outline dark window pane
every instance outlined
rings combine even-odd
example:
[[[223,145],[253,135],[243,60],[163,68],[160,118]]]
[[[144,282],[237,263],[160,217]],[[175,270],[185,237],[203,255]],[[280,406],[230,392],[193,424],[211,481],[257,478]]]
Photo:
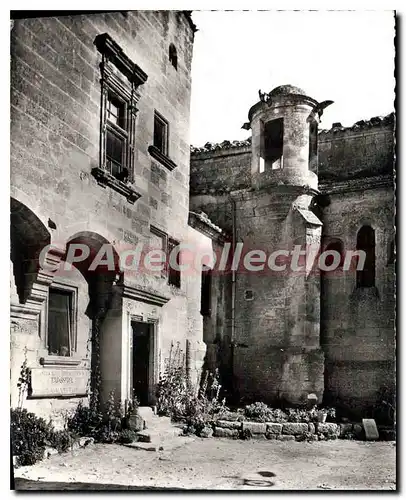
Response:
[[[181,284],[181,277],[180,270],[175,269],[170,266],[170,257],[171,253],[179,244],[179,243],[173,240],[169,240],[168,243],[168,265],[169,275],[168,280],[169,284],[174,286],[178,288],[180,288]],[[176,264],[180,266],[180,252],[178,252],[176,258]]]
[[[123,162],[124,144],[124,140],[116,135],[111,130],[107,130],[106,151],[106,165],[107,169],[112,175],[116,175],[121,171]]]
[[[167,124],[159,117],[155,114],[154,123],[154,146],[158,148],[163,154],[167,154]]]
[[[375,286],[375,231],[369,226],[363,226],[359,231],[357,235],[357,250],[363,250],[366,254],[365,261],[363,270],[357,270],[357,287],[371,287]]]
[[[204,316],[211,316],[211,301],[212,279],[212,274],[211,269],[204,265],[202,269],[201,280],[201,314]]]
[[[49,354],[64,356],[70,356],[72,346],[71,337],[71,329],[72,325],[71,321],[72,309],[72,294],[68,292],[50,289],[49,293],[48,312],[48,348]]]

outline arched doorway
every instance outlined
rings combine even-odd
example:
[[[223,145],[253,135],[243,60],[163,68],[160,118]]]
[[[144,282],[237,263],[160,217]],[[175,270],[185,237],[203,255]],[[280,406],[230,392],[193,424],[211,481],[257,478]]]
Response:
[[[120,354],[116,346],[120,344],[119,338],[115,346],[112,338],[115,325],[119,336],[122,315],[120,302],[115,301],[113,286],[121,279],[118,255],[114,247],[103,235],[88,231],[74,234],[68,241],[66,247],[66,257],[69,269],[69,262],[83,275],[88,285],[89,302],[85,313],[91,320],[90,344],[91,348],[91,405],[99,406],[101,402],[106,400],[110,391],[119,387],[120,373],[120,366],[114,366],[115,354],[120,362]]]

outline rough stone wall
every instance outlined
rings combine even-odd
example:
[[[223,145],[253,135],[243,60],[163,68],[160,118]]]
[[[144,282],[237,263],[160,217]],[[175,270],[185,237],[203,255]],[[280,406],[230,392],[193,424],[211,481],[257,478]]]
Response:
[[[200,193],[205,191],[211,194],[216,194],[220,191],[226,191],[235,190],[249,186],[251,182],[250,161],[251,163],[251,147],[248,145],[243,147],[221,150],[217,150],[193,154],[191,160],[190,183],[190,189],[191,193]]]
[[[390,244],[394,237],[394,194],[390,184],[379,187],[380,180],[376,186],[363,190],[362,178],[377,179],[392,174],[394,145],[393,134],[393,114],[383,119],[372,119],[367,122],[359,122],[349,129],[338,126],[319,134],[319,184],[322,192],[334,191],[330,195],[331,203],[322,214],[324,240],[335,237],[343,239],[345,249],[355,250],[357,230],[365,223],[371,222],[376,231],[376,280],[378,297],[372,292],[355,290],[355,273],[350,277],[336,275],[323,280],[321,311],[321,334],[325,353],[326,375],[325,388],[327,397],[332,396],[347,405],[361,406],[373,403],[380,388],[385,385],[392,389],[394,384],[394,264],[389,261]],[[284,322],[287,308],[293,311],[296,303],[299,316],[305,306],[294,300],[294,293],[287,302],[286,294],[303,284],[299,276],[296,283],[273,277],[271,284],[265,276],[250,274],[237,275],[234,369],[236,384],[249,398],[260,397],[289,386],[291,380],[310,380],[315,377],[311,370],[319,371],[323,364],[323,354],[319,351],[305,363],[300,354],[295,361],[293,353],[287,369],[283,369],[287,355],[281,350],[289,331],[289,324]],[[191,210],[202,210],[217,224],[232,233],[232,198],[243,200],[237,203],[237,240],[260,249],[279,245],[283,227],[275,221],[275,205],[271,201],[263,202],[258,191],[251,191],[250,169],[251,157],[246,145],[232,146],[224,144],[204,149],[192,150],[191,167]],[[247,289],[255,290],[255,299],[246,301],[244,294]],[[323,393],[322,382],[315,390]],[[349,179],[357,179],[358,185],[351,183]],[[280,347],[276,350],[270,347],[279,343]]]
[[[236,291],[234,345],[234,375],[240,396],[250,401],[261,400],[272,403],[281,398],[293,404],[303,401],[309,392],[315,392],[321,401],[323,393],[323,356],[319,343],[319,320],[318,316],[319,288],[313,286],[313,277],[301,272],[292,272],[289,268],[284,272],[271,271],[266,263],[263,270],[249,271],[241,264],[236,276]],[[267,256],[278,249],[292,250],[292,241],[305,246],[308,230],[303,219],[292,211],[292,205],[297,199],[294,193],[276,191],[272,193],[260,191],[236,194],[237,242],[244,242],[244,254],[250,250],[263,250]],[[311,304],[313,313],[308,312]]]
[[[136,11],[125,14],[117,13],[27,19],[15,21],[11,36],[11,195],[31,210],[47,228],[49,218],[57,227],[51,231],[51,241],[62,246],[78,233],[95,233],[118,248],[134,246],[138,242],[148,244],[150,240],[150,224],[157,226],[179,242],[187,238],[189,201],[189,114],[191,83],[190,75],[194,32],[184,13],[173,11]],[[148,74],[148,81],[139,88],[140,96],[136,123],[134,187],[142,197],[132,205],[121,195],[109,187],[101,188],[91,174],[92,168],[99,166],[100,116],[100,55],[93,42],[96,36],[106,32],[120,45],[128,57]],[[159,331],[165,348],[173,337],[185,339],[187,300],[184,280],[180,290],[175,290],[160,278],[131,275],[129,281],[169,295],[170,301],[164,307]],[[178,166],[171,172],[152,159],[147,150],[153,141],[154,109],[169,121],[169,156]],[[178,66],[176,71],[168,59],[169,43],[174,43],[177,49]],[[34,351],[41,341],[34,323],[28,337]],[[12,355],[20,356],[20,347],[27,342],[14,333],[11,341],[17,346]],[[85,357],[84,345],[80,344],[78,354]],[[39,364],[34,353],[32,363]],[[42,399],[41,404],[44,409],[48,403]],[[62,400],[61,405],[65,406],[69,403]]]
[[[324,237],[326,241],[330,238],[339,238],[343,243],[344,251],[356,249],[356,236],[359,229],[365,224],[370,224],[375,231],[376,251],[376,287],[368,288],[356,288],[356,272],[343,272],[326,273],[323,279],[322,312],[321,332],[326,358],[326,388],[332,397],[346,404],[353,404],[358,407],[374,403],[377,397],[377,393],[384,385],[393,390],[395,381],[394,367],[395,329],[394,264],[391,260],[391,243],[394,238],[394,192],[390,186],[371,190],[336,193],[331,196],[331,203],[324,211]]]
[[[350,129],[335,128],[326,132],[322,131],[319,135],[319,182],[370,176],[392,173],[393,169],[394,141],[393,130],[393,116],[389,115],[387,119],[373,126],[367,127],[359,127],[354,130]]]
[[[393,138],[394,118],[392,114],[382,119],[373,119],[348,128],[337,126],[329,130],[321,130],[318,136],[318,154],[319,160],[318,170],[319,182],[379,175],[391,173],[393,169],[394,142]],[[212,145],[208,148],[192,148],[190,176],[191,174],[190,189],[192,196],[200,194],[215,194],[219,192],[227,192],[251,187],[251,149],[248,140],[247,144],[239,145],[226,144]]]

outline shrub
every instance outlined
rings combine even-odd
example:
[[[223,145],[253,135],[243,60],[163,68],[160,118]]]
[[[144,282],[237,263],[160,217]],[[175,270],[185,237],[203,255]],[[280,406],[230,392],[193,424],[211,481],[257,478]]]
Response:
[[[217,369],[214,373],[204,372],[199,389],[197,393],[189,384],[187,380],[184,357],[178,343],[175,351],[172,344],[169,359],[165,369],[164,373],[159,382],[157,392],[157,408],[158,414],[170,416],[173,420],[186,422],[189,434],[192,429],[194,433],[198,434],[206,427],[210,427],[216,419],[221,418],[228,409],[225,405],[225,400],[220,401],[220,396],[221,386],[219,380],[219,375]]]
[[[96,441],[108,443],[113,443],[119,438],[119,434],[122,428],[122,422],[124,417],[124,413],[120,404],[115,401],[114,391],[112,391],[104,407],[104,411],[100,411],[94,408],[84,406],[82,402],[79,403],[73,415],[67,418],[66,426],[68,430],[80,436],[86,436],[93,437]]]
[[[184,415],[186,405],[189,394],[186,377],[186,372],[184,358],[178,342],[175,349],[172,343],[169,358],[166,364],[164,372],[159,381],[157,387],[157,412],[159,415],[168,416],[175,420],[181,420]]]
[[[57,449],[60,453],[68,450],[72,445],[74,440],[72,434],[67,430],[61,430],[57,431],[53,431],[50,436],[49,442],[52,447]]]
[[[51,423],[47,423],[44,419],[36,416],[35,414],[19,408],[11,410],[11,430],[12,452],[13,456],[18,456],[18,465],[31,465],[43,458],[46,445],[51,445],[52,435],[54,431]]]
[[[90,436],[94,437],[94,435],[101,424],[103,420],[103,416],[101,412],[92,408],[83,405],[82,401],[80,401],[73,415],[69,416],[66,423],[67,429],[80,436]]]
[[[131,443],[135,441],[137,436],[135,432],[131,430],[127,429],[123,429],[119,434],[118,441],[121,443]]]
[[[252,404],[245,407],[245,416],[249,419],[258,422],[266,422],[271,421],[272,414],[272,410],[264,403],[260,402],[257,402]]]

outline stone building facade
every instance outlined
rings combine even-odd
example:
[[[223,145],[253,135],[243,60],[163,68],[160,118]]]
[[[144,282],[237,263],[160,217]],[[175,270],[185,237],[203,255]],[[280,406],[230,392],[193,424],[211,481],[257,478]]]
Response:
[[[395,316],[394,273],[394,115],[359,122],[346,129],[336,122],[331,130],[318,130],[323,111],[332,101],[317,102],[296,86],[284,85],[260,96],[260,101],[249,110],[249,121],[243,127],[252,131],[249,140],[206,145],[202,148],[192,148],[190,187],[191,210],[204,213],[232,237],[234,244],[242,242],[245,254],[259,249],[269,253],[283,249],[291,252],[296,244],[303,249],[313,247],[320,254],[327,250],[337,250],[343,259],[348,251],[366,250],[365,271],[356,271],[356,260],[346,272],[340,262],[335,272],[324,272],[313,267],[308,253],[301,262],[302,272],[289,266],[285,272],[248,272],[241,267],[223,278],[232,281],[232,301],[221,328],[216,332],[228,363],[219,369],[232,374],[230,390],[240,399],[274,402],[281,399],[292,403],[304,402],[310,393],[315,393],[321,402],[361,409],[375,404],[382,396],[382,391],[394,391]]]
[[[31,378],[24,407],[41,415],[57,418],[88,395],[92,384],[100,388],[103,400],[113,391],[122,402],[136,393],[143,405],[154,403],[156,383],[173,346],[178,344],[187,357],[189,376],[196,382],[204,359],[203,319],[200,313],[200,272],[195,281],[180,273],[123,271],[117,263],[121,253],[140,244],[165,251],[191,238],[207,240],[204,220],[196,230],[189,223],[189,114],[191,87],[191,62],[195,28],[187,11],[137,11],[14,20],[11,36],[11,407],[19,404],[18,381],[22,367],[28,367]],[[106,247],[105,259],[113,255],[113,267],[106,265],[92,269],[91,265],[97,255],[101,258]],[[63,265],[69,255],[81,255],[83,245],[90,253],[70,268]],[[40,255],[43,248],[47,248],[44,265]]]

